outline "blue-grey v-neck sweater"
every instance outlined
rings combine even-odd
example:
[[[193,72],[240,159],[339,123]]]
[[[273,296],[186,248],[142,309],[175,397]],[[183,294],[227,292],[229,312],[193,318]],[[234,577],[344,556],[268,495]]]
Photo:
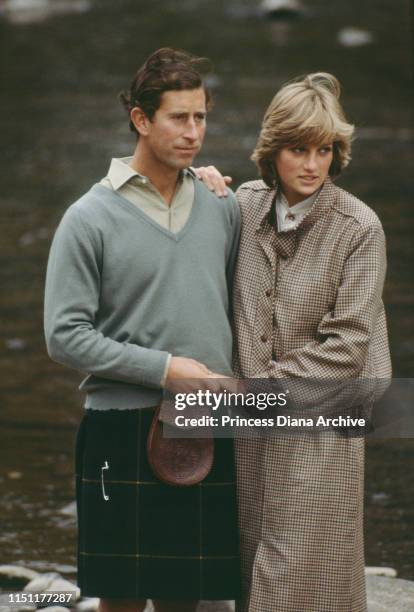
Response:
[[[195,197],[190,215],[183,229],[175,234],[159,225],[125,198],[101,185],[95,185],[66,211],[54,236],[48,263],[45,296],[45,333],[48,350],[52,359],[88,374],[80,388],[87,392],[86,409],[129,409],[156,405],[162,397],[161,383],[168,354],[193,358],[203,363],[211,370],[226,375],[231,374],[232,335],[229,320],[230,299],[229,291],[240,231],[240,213],[233,193],[220,200],[201,183],[195,180]]]

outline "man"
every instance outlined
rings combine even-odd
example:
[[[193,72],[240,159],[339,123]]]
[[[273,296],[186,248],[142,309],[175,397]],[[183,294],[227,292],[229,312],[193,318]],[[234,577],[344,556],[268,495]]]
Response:
[[[157,612],[194,611],[199,599],[232,599],[238,596],[239,568],[233,451],[230,440],[217,441],[214,467],[203,484],[180,489],[160,483],[150,471],[146,455],[146,440],[155,408],[162,398],[162,388],[179,379],[206,379],[230,375],[232,342],[229,314],[228,284],[231,279],[240,226],[239,211],[233,195],[219,199],[195,179],[189,167],[202,145],[210,96],[197,69],[198,59],[170,49],[160,49],[149,57],[135,76],[129,91],[121,96],[138,141],[132,158],[112,160],[108,175],[67,210],[54,237],[48,265],[45,301],[45,331],[49,355],[57,361],[88,374],[80,387],[86,391],[86,414],[80,426],[77,444],[77,493],[79,532],[78,552],[79,582],[83,595],[100,597],[100,612],[143,611],[147,598],[153,599]]]

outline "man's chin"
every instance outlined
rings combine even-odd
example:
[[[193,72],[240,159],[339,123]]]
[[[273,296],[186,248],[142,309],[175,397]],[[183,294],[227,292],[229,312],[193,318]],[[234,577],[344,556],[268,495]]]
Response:
[[[183,162],[187,165],[191,165],[193,161],[196,157],[198,154],[200,150],[199,148],[188,149],[190,150],[182,149],[176,149],[175,154],[176,152],[175,159],[177,163],[179,163]]]
[[[184,156],[180,159],[179,160],[175,160],[171,165],[175,170],[182,170],[192,165],[193,165],[193,160],[195,159],[195,155],[191,155],[193,156]]]

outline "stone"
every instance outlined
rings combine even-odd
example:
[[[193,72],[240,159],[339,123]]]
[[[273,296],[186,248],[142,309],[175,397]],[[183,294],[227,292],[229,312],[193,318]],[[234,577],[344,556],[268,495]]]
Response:
[[[412,612],[414,608],[414,582],[402,579],[379,576],[367,576],[367,588],[368,612]]]
[[[10,603],[8,593],[0,593],[0,612],[16,612],[24,610],[28,612],[37,609],[35,605],[26,604],[22,604],[18,605]]]
[[[17,25],[22,25],[32,23],[40,23],[55,15],[70,13],[84,13],[90,9],[90,0],[3,0],[0,3],[0,15],[4,16],[10,23]]]
[[[37,609],[34,604],[27,603],[15,604],[10,604],[9,597],[8,593],[0,593],[0,612],[31,612]]]
[[[77,570],[77,566],[68,564],[64,564],[54,563],[43,560],[36,561],[31,561],[29,565],[39,573],[56,572],[60,574],[67,574],[76,575]]]
[[[387,567],[366,567],[365,570],[365,574],[366,576],[370,575],[375,576],[384,576],[392,578],[394,578],[398,575],[395,569]]]
[[[61,606],[47,606],[46,611],[47,612],[69,612],[69,608],[68,608]]]
[[[296,17],[301,16],[304,12],[303,8],[301,4],[298,0],[263,0],[261,3],[260,8],[264,15],[277,18],[277,17],[282,18]]]
[[[8,349],[13,350],[21,350],[25,348],[26,346],[26,342],[24,339],[18,338],[8,338],[10,339],[6,339],[5,344]]]
[[[98,609],[99,602],[99,598],[85,598],[78,602],[76,606],[76,610],[78,610],[82,612],[93,612]]]
[[[369,44],[373,42],[373,35],[368,31],[352,27],[348,27],[340,30],[337,35],[337,39],[339,43],[343,46],[348,47],[357,47]]]
[[[72,592],[74,595],[72,600],[72,604],[80,598],[80,589],[76,585],[65,579],[56,572],[51,572],[39,575],[27,584],[24,589],[25,591],[36,592],[43,592],[47,591],[58,592]]]
[[[59,513],[66,516],[76,517],[77,515],[77,511],[76,502],[74,501],[68,504],[59,510]]]
[[[15,565],[0,565],[0,586],[4,587],[6,586],[11,588],[16,587],[16,588],[23,587],[25,584],[39,576],[38,572],[29,569],[21,566]]]

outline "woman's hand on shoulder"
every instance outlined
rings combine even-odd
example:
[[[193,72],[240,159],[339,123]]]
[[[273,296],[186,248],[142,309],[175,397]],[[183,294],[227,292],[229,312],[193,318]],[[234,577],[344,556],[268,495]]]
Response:
[[[197,178],[203,182],[209,190],[214,192],[218,197],[226,197],[228,194],[227,186],[232,182],[232,177],[228,176],[224,176],[220,173],[216,167],[211,165],[212,166],[204,167],[192,168]]]

